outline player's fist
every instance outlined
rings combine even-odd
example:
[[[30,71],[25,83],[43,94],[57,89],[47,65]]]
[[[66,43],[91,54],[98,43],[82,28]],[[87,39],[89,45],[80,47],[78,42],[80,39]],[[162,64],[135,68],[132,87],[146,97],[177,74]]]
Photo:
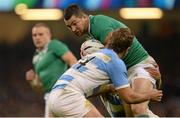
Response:
[[[163,95],[162,90],[153,89],[150,93],[150,97],[152,97],[150,99],[154,101],[161,101]]]
[[[29,81],[33,80],[35,76],[35,72],[31,69],[30,70],[26,72],[26,80]]]

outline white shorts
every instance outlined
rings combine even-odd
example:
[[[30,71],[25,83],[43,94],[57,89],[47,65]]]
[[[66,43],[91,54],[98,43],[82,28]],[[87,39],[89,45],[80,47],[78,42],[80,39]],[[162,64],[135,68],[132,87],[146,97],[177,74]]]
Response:
[[[85,96],[80,93],[76,91],[72,91],[63,89],[58,89],[51,92],[49,98],[49,106],[51,114],[53,114],[53,116],[74,117],[82,117],[91,110],[93,106],[85,97]]]
[[[133,83],[134,80],[140,78],[142,78],[150,80],[155,87],[156,84],[156,80],[148,73],[150,72],[147,72],[144,68],[150,67],[151,68],[156,68],[157,64],[154,59],[150,56],[148,58],[137,64],[133,66],[128,69],[128,79],[130,83]]]

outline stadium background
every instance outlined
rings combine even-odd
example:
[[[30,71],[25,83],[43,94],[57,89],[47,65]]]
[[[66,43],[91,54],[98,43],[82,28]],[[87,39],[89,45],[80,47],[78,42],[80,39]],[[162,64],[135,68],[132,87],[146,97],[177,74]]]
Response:
[[[160,66],[160,68],[162,75],[164,96],[161,103],[151,103],[150,109],[161,116],[167,116],[171,117],[180,116],[180,74],[179,70],[180,64],[180,25],[180,2],[177,0],[83,0],[83,2],[80,0],[0,0],[0,116],[16,117],[25,116],[43,116],[44,110],[44,106],[43,95],[36,94],[25,80],[25,72],[32,66],[31,61],[34,50],[34,48],[31,37],[31,27],[38,22],[46,22],[52,29],[54,36],[65,42],[76,56],[79,60],[79,50],[80,46],[83,41],[81,41],[67,29],[62,19],[58,20],[41,21],[23,20],[16,14],[14,10],[19,3],[24,3],[30,8],[53,8],[64,9],[68,5],[72,3],[78,4],[88,13],[93,15],[98,14],[105,14],[123,22],[131,28],[135,33],[139,40],[149,53],[149,54],[153,56]],[[157,7],[161,8],[164,14],[161,19],[152,19],[148,20],[142,19],[135,19],[131,20],[122,18],[119,14],[119,9],[123,7]],[[107,115],[102,107],[101,111],[106,115]],[[98,104],[99,109],[103,106]],[[97,101],[92,100],[97,104]]]

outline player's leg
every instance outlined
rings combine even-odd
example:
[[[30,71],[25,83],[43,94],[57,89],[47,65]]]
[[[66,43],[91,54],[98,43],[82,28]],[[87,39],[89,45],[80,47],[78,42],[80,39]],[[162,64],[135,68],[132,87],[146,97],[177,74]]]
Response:
[[[159,118],[159,116],[158,116],[152,112],[152,111],[148,109],[148,115],[151,117],[155,118]]]
[[[102,117],[102,116],[98,110],[93,106],[91,102],[86,99],[85,96],[82,95],[82,93],[69,90],[59,89],[60,90],[55,90],[51,92],[49,99],[49,102],[50,112],[53,113],[54,116],[59,117]]]
[[[118,94],[112,93],[107,93],[100,96],[102,102],[107,110],[111,117],[125,117],[125,113],[124,108],[122,104],[123,104],[122,100],[119,98]]]
[[[142,78],[138,78],[136,79],[135,79],[131,85],[132,85],[132,88],[135,92],[140,93],[144,93],[152,90],[153,88],[153,86],[150,80]],[[148,111],[149,106],[148,108],[149,101],[145,102],[137,104],[131,104],[131,109],[134,116],[149,116]]]
[[[140,116],[148,116],[148,105],[149,101],[148,101],[146,102],[145,102],[137,104],[128,104],[124,103],[123,105],[124,105],[125,112],[127,117]],[[153,88],[151,81],[150,81],[147,79],[142,78],[138,78],[134,80],[132,84],[131,82],[131,86],[134,91],[140,93],[142,93],[152,90]]]
[[[158,67],[156,63],[152,57],[148,57],[147,59],[138,64],[137,64],[129,69],[128,70],[129,77],[128,78],[131,84],[132,89],[136,92],[141,93],[147,92],[151,90],[156,87],[157,81],[156,81],[157,79],[156,78],[160,79],[159,76],[160,75],[159,71],[157,67]],[[145,102],[137,104],[132,104],[130,108],[131,108],[132,112],[135,115],[133,116],[147,115],[151,116],[153,113],[148,112],[148,107],[149,101],[148,101],[146,102]],[[132,114],[128,114],[128,116],[130,115]],[[149,71],[154,70],[151,72]],[[148,67],[148,71],[147,69]],[[127,109],[126,110],[127,112]]]
[[[129,103],[128,105],[124,100],[123,105],[123,106],[125,113],[126,117],[133,117],[133,114]]]
[[[122,100],[119,97],[118,93],[112,92],[114,93],[107,93],[107,89],[108,91],[111,85],[112,87],[112,84],[106,84],[99,86],[96,88],[86,93],[86,98],[89,98],[94,96],[101,95],[100,97],[103,104],[111,117],[125,117],[125,112],[122,104],[123,104]]]
[[[96,109],[96,107],[92,105],[92,107],[90,111],[83,116],[84,117],[103,117],[101,113]],[[88,100],[88,102],[89,102],[89,101]],[[90,102],[90,104],[91,104],[91,103]]]

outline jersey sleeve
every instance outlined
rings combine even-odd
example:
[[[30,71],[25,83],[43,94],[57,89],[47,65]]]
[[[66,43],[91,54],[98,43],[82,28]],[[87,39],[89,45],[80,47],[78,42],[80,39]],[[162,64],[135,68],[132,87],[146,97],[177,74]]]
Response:
[[[118,58],[115,58],[111,60],[107,65],[107,69],[110,79],[115,87],[115,89],[119,89],[129,86],[129,83],[127,77],[128,79],[126,67],[123,61]]]
[[[58,40],[54,39],[54,41],[53,39],[49,45],[49,47],[53,52],[56,56],[60,57],[65,54],[65,53],[69,51],[68,47],[62,42]]]

